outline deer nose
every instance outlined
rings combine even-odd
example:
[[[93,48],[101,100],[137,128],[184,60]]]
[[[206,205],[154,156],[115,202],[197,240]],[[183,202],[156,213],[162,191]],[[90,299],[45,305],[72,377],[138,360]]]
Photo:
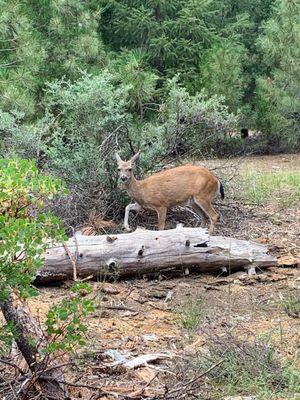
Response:
[[[126,176],[121,176],[120,180],[121,179],[124,183],[127,179],[127,177]]]

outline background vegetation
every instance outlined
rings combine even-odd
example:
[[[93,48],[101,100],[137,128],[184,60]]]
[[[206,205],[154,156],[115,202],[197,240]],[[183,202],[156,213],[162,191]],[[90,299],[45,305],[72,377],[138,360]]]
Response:
[[[124,198],[117,192],[113,153],[116,148],[126,157],[138,149],[142,150],[141,166],[143,171],[152,170],[178,157],[221,156],[244,152],[267,153],[300,149],[300,49],[300,0],[261,0],[237,2],[230,0],[170,0],[166,1],[56,0],[47,1],[11,0],[0,0],[0,153],[2,157],[18,156],[35,159],[41,169],[62,178],[70,189],[69,200],[55,203],[55,208],[68,224],[77,225],[85,221],[91,209],[109,217],[117,215]],[[245,141],[240,138],[240,128],[248,128],[252,134]]]

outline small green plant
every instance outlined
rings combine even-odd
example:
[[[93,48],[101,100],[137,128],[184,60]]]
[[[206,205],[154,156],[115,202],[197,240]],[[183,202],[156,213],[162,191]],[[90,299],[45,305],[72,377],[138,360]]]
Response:
[[[208,352],[209,356],[204,358],[202,356],[198,358],[198,366],[200,373],[208,370],[217,364],[217,368],[212,368],[208,374],[216,399],[224,398],[224,395],[230,396],[239,395],[251,395],[260,400],[283,398],[287,398],[296,392],[299,387],[299,376],[293,363],[286,365],[280,358],[274,347],[268,338],[260,338],[254,337],[252,341],[242,339],[235,337],[231,332],[227,332],[222,335],[209,335],[208,346]]]
[[[196,333],[197,329],[199,328],[200,324],[203,320],[205,313],[203,306],[203,300],[200,298],[189,298],[179,307],[179,315],[180,323],[187,332],[190,340],[192,339]]]
[[[50,309],[47,315],[46,328],[49,343],[47,348],[43,350],[47,353],[52,353],[58,350],[73,351],[76,345],[85,345],[84,334],[87,330],[87,326],[82,323],[82,318],[87,316],[88,313],[94,311],[94,302],[88,299],[82,299],[82,295],[89,294],[92,290],[91,286],[83,282],[77,282],[71,289],[71,295],[67,298],[63,300],[60,304],[56,305]]]
[[[9,353],[9,349],[10,350],[13,343],[15,337],[17,333],[14,327],[13,323],[9,322],[8,323],[2,326],[0,324],[0,357],[4,356]]]
[[[300,318],[300,293],[298,290],[296,293],[288,292],[283,295],[280,301],[280,303],[283,308],[288,315],[295,318]]]
[[[249,170],[242,174],[241,178],[244,198],[259,205],[262,205],[271,200],[274,199],[283,206],[288,206],[300,200],[300,173],[296,171],[287,171],[267,172],[269,171],[260,172]]]

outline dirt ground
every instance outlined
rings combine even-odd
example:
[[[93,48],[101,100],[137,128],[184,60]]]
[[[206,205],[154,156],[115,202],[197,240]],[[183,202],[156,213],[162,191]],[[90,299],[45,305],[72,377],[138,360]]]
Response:
[[[227,277],[206,274],[196,275],[184,275],[166,279],[130,280],[118,282],[92,282],[94,293],[97,297],[99,308],[85,321],[88,326],[87,343],[74,357],[77,367],[66,369],[67,381],[88,387],[69,387],[75,398],[90,399],[122,399],[163,398],[166,391],[166,384],[174,375],[173,364],[205,351],[208,339],[202,332],[202,327],[209,329],[211,335],[221,334],[229,329],[244,338],[256,335],[267,335],[283,358],[295,360],[299,352],[300,318],[294,318],[286,313],[281,304],[282,296],[287,292],[300,293],[300,208],[298,204],[283,209],[271,202],[265,207],[242,203],[236,197],[234,191],[229,191],[226,202],[217,205],[222,215],[222,220],[219,224],[217,233],[226,235],[255,240],[269,245],[272,253],[279,257],[286,257],[281,266],[258,272],[256,276],[250,277],[241,271]],[[240,168],[254,168],[262,170],[291,169],[300,171],[300,155],[284,155],[286,156],[251,157],[239,162]],[[67,285],[58,287],[47,287],[39,288],[39,296],[30,301],[30,306],[34,314],[39,316],[41,322],[49,307],[66,295]],[[192,332],[182,325],[184,307],[190,307],[198,298],[200,302],[203,315],[198,327]],[[134,369],[114,364],[120,355],[130,359],[137,356],[159,353],[157,360]],[[102,387],[100,391],[91,390],[88,386]]]

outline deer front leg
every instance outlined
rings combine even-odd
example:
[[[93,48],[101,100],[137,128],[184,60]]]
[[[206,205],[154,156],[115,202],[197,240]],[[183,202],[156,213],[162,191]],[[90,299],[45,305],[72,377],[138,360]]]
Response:
[[[132,203],[128,205],[127,205],[125,209],[124,223],[123,224],[124,228],[128,231],[131,231],[128,221],[129,217],[129,213],[131,210],[138,211],[139,211],[143,208],[137,203]]]
[[[165,207],[161,207],[156,209],[158,217],[158,230],[164,230],[165,226],[166,215],[167,213],[167,208]]]

